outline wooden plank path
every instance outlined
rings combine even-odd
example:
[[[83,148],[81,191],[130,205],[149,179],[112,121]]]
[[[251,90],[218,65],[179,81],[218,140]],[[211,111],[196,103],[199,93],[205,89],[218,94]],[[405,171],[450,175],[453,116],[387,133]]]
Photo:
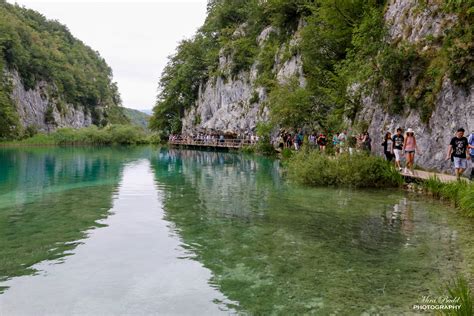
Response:
[[[409,173],[400,172],[405,177],[418,180],[427,180],[431,178],[437,177],[441,182],[446,183],[450,182],[457,181],[457,180],[456,176],[438,173],[423,171],[419,170],[415,170],[413,175]]]
[[[200,148],[206,147],[211,148],[216,148],[239,149],[245,146],[251,146],[256,145],[249,140],[241,139],[224,139],[223,141],[217,140],[170,140],[168,144],[176,146],[197,147]]]
[[[194,140],[177,139],[173,140],[169,140],[169,144],[175,146],[193,147],[200,148],[212,148],[235,149],[239,149],[245,146],[252,146],[256,144],[250,141],[252,140],[240,139],[224,139],[223,141],[215,140]],[[456,176],[446,174],[416,170],[415,170],[413,174],[401,172],[402,176],[410,179],[419,180],[423,181],[432,178],[437,177],[441,182],[446,183],[450,182],[457,181]]]

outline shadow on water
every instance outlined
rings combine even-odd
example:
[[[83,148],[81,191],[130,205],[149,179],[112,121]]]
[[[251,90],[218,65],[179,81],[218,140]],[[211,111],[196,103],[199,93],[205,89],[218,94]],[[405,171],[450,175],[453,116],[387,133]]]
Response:
[[[213,272],[211,283],[222,291],[230,300],[239,302],[237,309],[254,314],[296,314],[314,312],[325,314],[332,312],[359,314],[363,312],[400,313],[405,312],[424,295],[435,294],[442,284],[460,270],[463,263],[456,240],[458,232],[445,225],[447,215],[444,208],[405,197],[400,191],[358,191],[329,189],[307,189],[290,186],[282,182],[277,162],[269,159],[224,153],[186,150],[163,150],[151,158],[158,188],[165,194],[164,204],[166,219],[172,222],[192,257],[201,262]]]
[[[120,180],[123,164],[143,155],[143,149],[117,148],[51,148],[15,149],[1,148],[0,156],[0,281],[4,281],[12,277],[36,273],[33,265],[41,261],[61,258],[69,254],[85,236],[87,230],[99,226],[97,221],[107,216],[112,203],[113,195]]]

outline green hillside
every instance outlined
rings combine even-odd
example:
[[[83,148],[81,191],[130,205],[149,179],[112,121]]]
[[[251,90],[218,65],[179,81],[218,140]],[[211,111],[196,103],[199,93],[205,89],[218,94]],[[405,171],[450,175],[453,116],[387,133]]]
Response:
[[[142,127],[145,129],[148,129],[148,124],[150,116],[150,115],[138,110],[127,108],[123,108],[124,113],[127,118],[129,119],[132,124]]]
[[[8,4],[5,0],[0,0],[0,69],[12,71],[16,70],[20,74],[23,85],[28,89],[32,89],[39,81],[44,80],[56,88],[51,92],[56,100],[56,107],[63,107],[68,104],[76,106],[81,105],[90,113],[94,124],[100,126],[104,126],[110,122],[126,124],[127,120],[118,106],[121,102],[116,83],[112,82],[112,70],[98,53],[73,36],[65,26],[56,21],[48,20],[38,12],[15,5]],[[18,136],[22,131],[17,114],[10,98],[12,87],[5,73],[0,72],[0,138],[13,137]]]

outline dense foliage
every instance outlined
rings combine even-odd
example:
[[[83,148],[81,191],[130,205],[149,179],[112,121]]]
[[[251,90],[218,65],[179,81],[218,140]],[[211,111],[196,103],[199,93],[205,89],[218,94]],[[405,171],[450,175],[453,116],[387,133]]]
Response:
[[[37,12],[15,5],[8,4],[4,0],[0,0],[0,70],[2,70],[0,78],[0,111],[2,115],[0,138],[10,137],[20,133],[16,115],[9,94],[9,84],[8,79],[4,72],[5,68],[18,71],[24,86],[28,89],[34,88],[39,81],[45,81],[52,84],[48,94],[54,101],[58,111],[64,111],[64,104],[82,105],[91,115],[95,125],[105,125],[111,121],[127,122],[117,105],[121,103],[116,83],[112,83],[112,72],[110,68],[99,54],[71,35],[67,27],[56,21],[47,20],[44,16]],[[105,113],[99,108],[106,108]]]
[[[456,13],[460,18],[438,38],[428,37],[415,45],[403,41],[392,42],[388,39],[384,16],[387,0],[266,0],[210,0],[208,4],[208,17],[194,38],[182,42],[165,69],[160,84],[160,92],[152,121],[152,128],[168,132],[179,132],[184,111],[193,105],[197,98],[200,85],[218,76],[232,78],[256,62],[259,73],[256,84],[266,88],[270,95],[267,104],[271,111],[272,123],[287,127],[320,126],[327,129],[339,128],[345,116],[353,121],[361,107],[361,98],[365,95],[373,95],[390,113],[401,113],[410,108],[418,109],[425,123],[429,120],[444,79],[447,75],[455,85],[468,88],[473,82],[474,52],[473,36],[474,0],[457,0],[442,2],[433,14]],[[276,82],[274,68],[276,60],[285,61],[296,54],[302,55],[306,84],[303,88],[294,80],[281,85]],[[278,30],[260,48],[257,42],[257,37],[269,25]],[[231,64],[229,69],[219,68],[219,55],[226,57]],[[417,10],[421,12],[430,4],[425,1],[419,1]],[[299,41],[290,45],[290,40],[297,30]]]
[[[336,157],[323,154],[317,151],[300,151],[288,160],[288,172],[290,179],[305,185],[316,186],[326,186],[330,185],[339,186],[348,186],[360,188],[369,187],[396,187],[401,185],[403,178],[394,166],[380,157],[373,156],[363,153],[359,153],[352,155],[346,154],[342,154]]]

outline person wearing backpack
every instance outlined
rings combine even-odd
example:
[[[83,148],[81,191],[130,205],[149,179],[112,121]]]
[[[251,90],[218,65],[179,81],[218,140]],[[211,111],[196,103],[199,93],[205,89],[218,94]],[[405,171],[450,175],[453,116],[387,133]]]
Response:
[[[471,160],[471,167],[470,180],[473,181],[474,181],[474,128],[468,138],[468,143],[469,153]]]

